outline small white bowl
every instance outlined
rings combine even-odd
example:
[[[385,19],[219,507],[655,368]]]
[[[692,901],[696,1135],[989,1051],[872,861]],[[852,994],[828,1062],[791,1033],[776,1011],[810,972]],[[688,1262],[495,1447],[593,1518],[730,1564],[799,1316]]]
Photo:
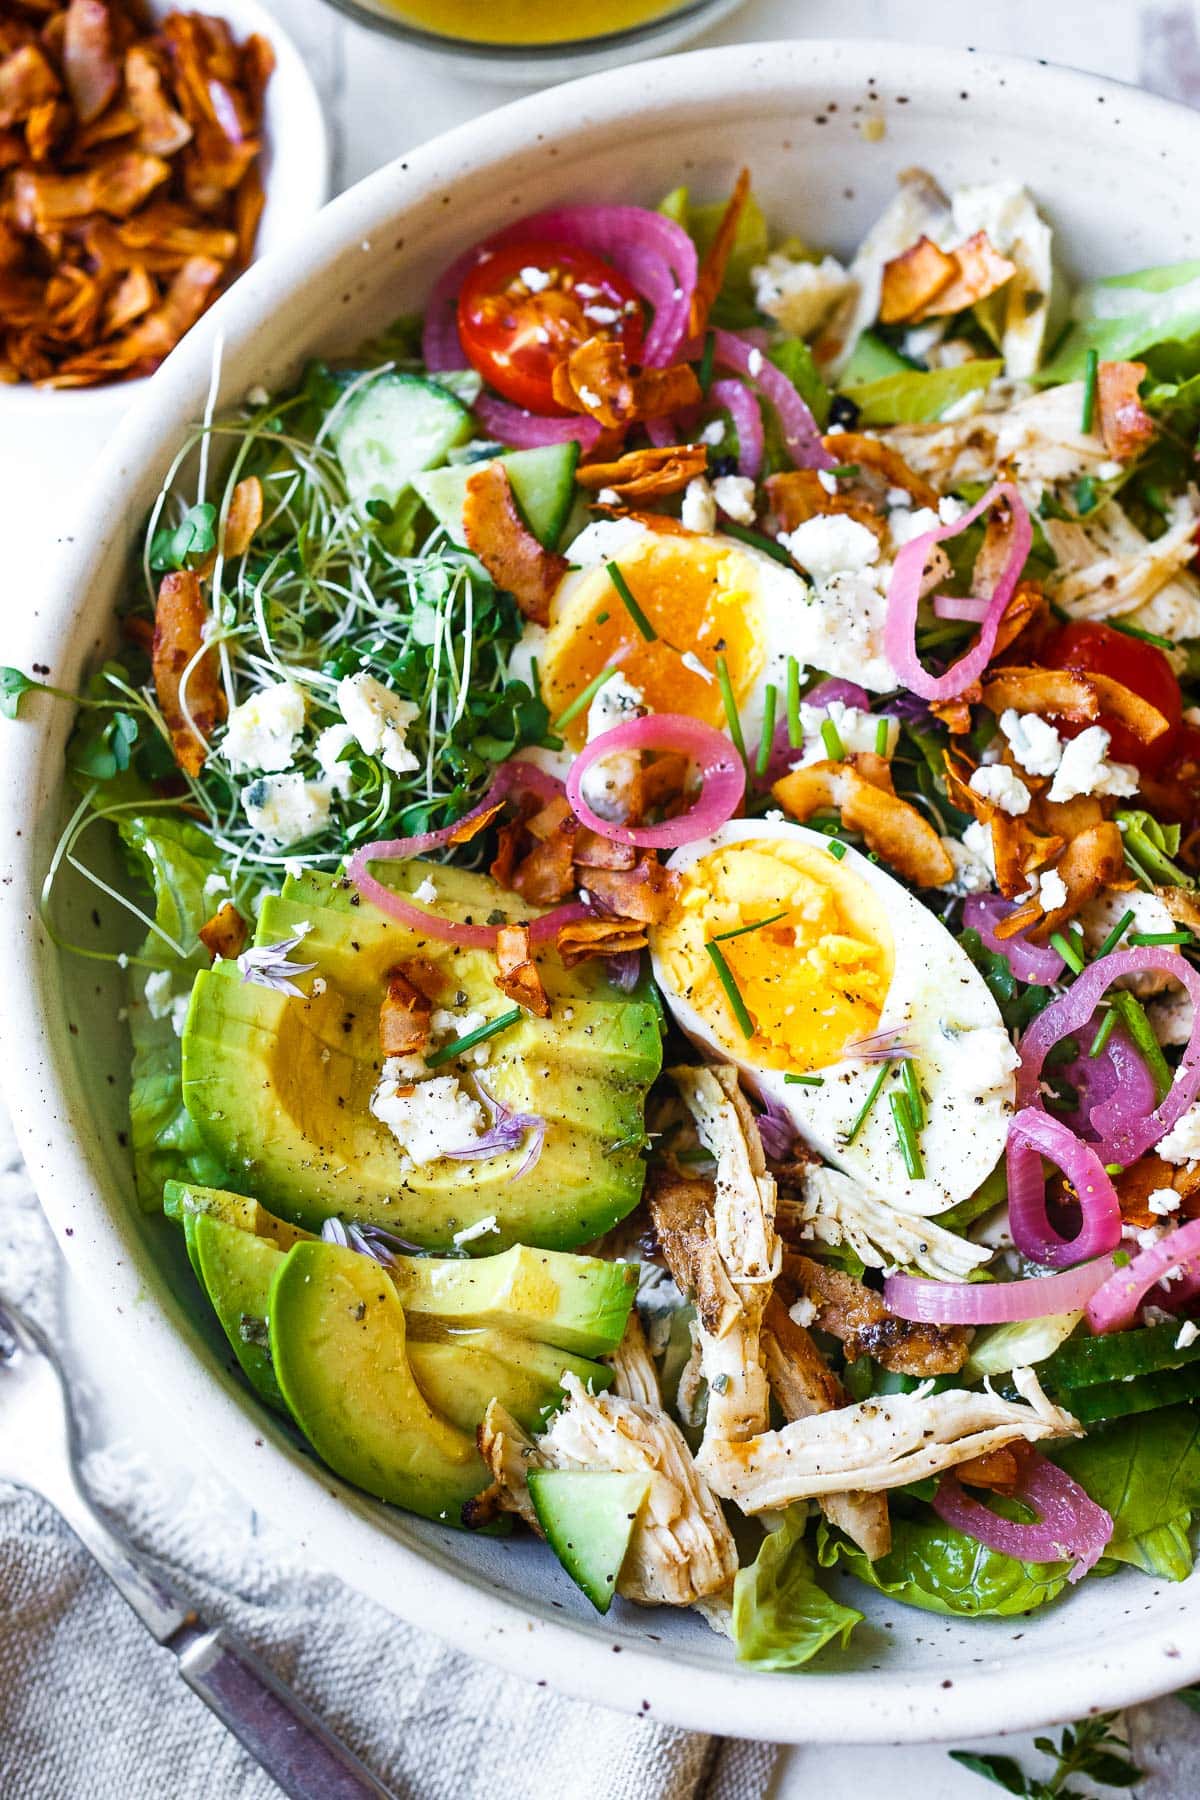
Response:
[[[252,263],[283,245],[329,199],[330,163],[328,132],[316,90],[300,52],[261,0],[203,0],[202,10],[227,21],[240,40],[255,32],[270,41],[277,62],[265,92],[263,164],[264,202]],[[80,430],[89,436],[115,425],[129,410],[153,376],[134,380],[103,383],[91,387],[57,389],[25,383],[0,383],[0,431],[15,446],[20,431],[32,428],[43,443],[47,432]],[[178,9],[174,0],[151,0],[150,12],[157,15]]]
[[[70,709],[36,694],[0,735],[0,976],[5,1076],[24,1155],[64,1251],[145,1373],[145,1400],[292,1537],[298,1551],[459,1648],[568,1693],[696,1730],[771,1741],[884,1742],[969,1738],[1114,1708],[1200,1680],[1200,1572],[1176,1586],[1126,1568],[1029,1617],[964,1620],[907,1609],[832,1576],[832,1589],[868,1614],[847,1652],[827,1652],[815,1670],[792,1676],[749,1671],[694,1613],[616,1604],[601,1620],[542,1544],[457,1534],[377,1505],[318,1466],[230,1373],[228,1348],[190,1277],[175,1229],[136,1210],[124,1134],[129,1057],[116,972],[57,950],[37,916],[40,885],[70,797],[63,761]],[[767,213],[781,228],[848,254],[891,194],[899,170],[924,163],[950,186],[1008,175],[1035,187],[1077,277],[1200,256],[1200,221],[1189,179],[1200,158],[1200,114],[1110,82],[1010,59],[890,43],[801,41],[741,45],[628,67],[520,101],[413,151],[338,199],[290,246],[252,268],[182,342],[108,449],[103,476],[37,621],[37,654],[54,682],[73,689],[105,638],[147,510],[188,427],[203,411],[216,339],[223,336],[222,401],[293,378],[307,356],[345,350],[422,301],[450,259],[505,219],[571,200],[654,201],[679,181],[706,197],[727,191],[732,171],[748,163]],[[98,895],[65,883],[62,920],[71,936],[96,940]]]

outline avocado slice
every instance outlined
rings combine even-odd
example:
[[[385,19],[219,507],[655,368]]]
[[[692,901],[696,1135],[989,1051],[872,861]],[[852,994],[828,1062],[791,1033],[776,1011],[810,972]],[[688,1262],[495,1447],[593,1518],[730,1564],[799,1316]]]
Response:
[[[621,1342],[637,1286],[637,1265],[518,1245],[500,1254],[476,1259],[398,1258],[390,1271],[407,1313],[432,1316],[462,1326],[498,1329],[586,1356],[606,1355]]]
[[[190,1216],[205,1213],[245,1233],[268,1240],[284,1252],[295,1243],[314,1235],[270,1213],[255,1199],[224,1190],[173,1181],[164,1185],[163,1209],[166,1216],[186,1226]]]
[[[597,1392],[609,1387],[613,1378],[610,1367],[505,1331],[458,1331],[447,1337],[427,1340],[413,1337],[414,1328],[426,1320],[409,1317],[408,1355],[415,1377],[430,1406],[464,1431],[474,1434],[493,1399],[497,1399],[529,1432],[537,1431],[562,1401],[561,1376],[568,1370]]]
[[[277,1411],[288,1414],[272,1365],[266,1337],[271,1281],[285,1253],[269,1237],[257,1236],[221,1220],[211,1212],[188,1211],[183,1216],[185,1235],[192,1264],[245,1375],[261,1398]]]
[[[648,1496],[653,1478],[651,1473],[639,1474],[584,1470],[529,1469],[527,1478],[531,1502],[548,1542],[568,1574],[602,1615],[608,1612],[639,1513]]]
[[[547,956],[540,967],[555,1011],[548,1021],[526,1016],[492,1040],[484,1073],[490,1094],[513,1112],[538,1115],[548,1121],[541,1156],[518,1180],[526,1146],[469,1162],[445,1158],[414,1168],[368,1105],[379,1078],[378,1013],[389,969],[417,956],[442,973],[448,1007],[494,1018],[512,1009],[495,985],[492,954],[434,940],[367,906],[301,906],[293,898],[270,898],[261,910],[257,941],[272,943],[306,921],[305,958],[316,962],[324,987],[304,1001],[243,982],[235,965],[223,962],[197,976],[183,1040],[184,1101],[204,1140],[222,1156],[238,1184],[291,1220],[312,1227],[334,1213],[382,1225],[430,1249],[451,1249],[455,1233],[492,1216],[499,1230],[469,1245],[475,1255],[526,1240],[564,1249],[597,1238],[628,1213],[639,1199],[645,1171],[639,1154],[645,1093],[662,1065],[657,1011],[641,1001],[592,997],[602,990]]]
[[[314,1241],[297,1243],[279,1262],[268,1297],[270,1354],[280,1389],[300,1428],[323,1461],[339,1475],[378,1498],[429,1518],[458,1526],[463,1505],[489,1484],[490,1476],[471,1438],[432,1410],[418,1386],[406,1350],[406,1322],[400,1300],[385,1271],[370,1259],[336,1246]]]

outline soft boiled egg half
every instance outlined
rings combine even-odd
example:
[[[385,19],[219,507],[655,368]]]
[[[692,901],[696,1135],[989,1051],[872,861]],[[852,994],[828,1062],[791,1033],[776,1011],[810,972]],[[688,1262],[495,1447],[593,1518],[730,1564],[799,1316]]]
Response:
[[[995,1166],[1003,1150],[1014,1103],[1015,1052],[986,983],[946,928],[892,876],[849,846],[839,860],[821,834],[788,822],[738,821],[676,852],[669,865],[682,878],[672,912],[650,935],[655,979],[676,1021],[695,1044],[736,1065],[762,1100],[786,1112],[810,1147],[900,1210],[931,1217],[973,1194]],[[917,1137],[924,1175],[908,1174],[888,1097],[904,1090],[896,1059],[864,1117],[863,1110],[884,1062],[855,1053],[856,1042],[893,1034],[897,1048],[909,1050],[927,1115]],[[716,939],[754,1030],[746,1037],[706,947]]]
[[[886,689],[895,683],[889,668],[874,685],[863,672],[870,658],[855,633],[876,611],[881,632],[883,595],[856,575],[853,595],[820,582],[811,587],[799,572],[727,535],[690,532],[668,517],[653,526],[632,517],[591,523],[570,545],[571,568],[551,601],[549,626],[528,625],[511,661],[511,674],[529,679],[536,658],[543,700],[557,719],[604,670],[616,665],[650,712],[680,712],[721,728],[725,722],[724,702],[715,675],[718,655],[724,656],[746,743],[756,748],[762,731],[768,683],[774,683],[782,705],[788,656],[795,656],[802,669],[818,669]],[[614,562],[656,636],[648,640],[626,607],[607,570]],[[587,735],[586,709],[570,720],[562,732],[571,748],[579,749]]]

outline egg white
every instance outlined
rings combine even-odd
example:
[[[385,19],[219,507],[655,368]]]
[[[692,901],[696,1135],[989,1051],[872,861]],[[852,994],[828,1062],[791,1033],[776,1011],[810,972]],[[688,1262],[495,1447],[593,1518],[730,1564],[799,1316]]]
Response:
[[[822,1087],[787,1084],[785,1070],[756,1066],[750,1046],[740,1053],[735,1039],[718,1038],[711,1025],[673,985],[651,930],[653,975],[675,1020],[694,1044],[737,1066],[759,1097],[786,1110],[801,1137],[826,1160],[899,1209],[920,1216],[934,1216],[972,1195],[992,1170],[1002,1153],[1014,1106],[1016,1054],[985,981],[943,924],[881,867],[848,846],[842,865],[869,886],[886,910],[894,938],[894,973],[876,1029],[897,1028],[917,1050],[916,1069],[926,1101],[927,1120],[919,1138],[925,1174],[915,1181],[907,1174],[887,1098],[896,1077],[881,1092],[852,1144],[845,1143],[881,1065],[850,1057],[824,1067]],[[680,871],[719,848],[766,839],[791,840],[828,852],[828,838],[791,822],[733,821],[715,833],[674,853],[667,866]]]
[[[755,548],[721,535],[689,534],[700,552],[718,548],[734,559],[757,614],[756,636],[764,655],[764,666],[738,708],[746,744],[757,745],[762,731],[768,684],[774,684],[778,697],[785,693],[788,658],[794,655],[803,671],[819,670],[883,693],[895,685],[895,677],[881,650],[886,601],[873,571],[835,575],[831,580],[810,585],[802,575]],[[590,571],[609,561],[636,560],[638,551],[659,541],[659,534],[633,518],[600,519],[587,526],[568,548],[573,570],[564,577],[551,603],[551,618],[557,620],[567,612]],[[547,633],[544,627],[528,622],[509,659],[510,677],[532,683],[534,658],[540,660]],[[681,652],[693,648],[680,643]]]

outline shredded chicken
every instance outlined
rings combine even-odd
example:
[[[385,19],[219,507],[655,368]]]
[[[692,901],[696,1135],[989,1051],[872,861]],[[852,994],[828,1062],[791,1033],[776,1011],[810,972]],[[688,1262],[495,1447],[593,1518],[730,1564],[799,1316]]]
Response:
[[[1083,1435],[1076,1419],[1046,1398],[1031,1368],[1015,1369],[1011,1378],[1028,1404],[1006,1401],[989,1390],[951,1389],[935,1395],[927,1383],[910,1393],[870,1399],[847,1408],[797,1421],[743,1443],[706,1441],[696,1462],[713,1490],[752,1515],[790,1505],[797,1500],[855,1489],[878,1492],[920,1480],[1021,1438],[1032,1443],[1048,1437]]]
[[[844,1343],[848,1361],[867,1355],[890,1371],[923,1377],[958,1372],[968,1353],[968,1333],[964,1327],[927,1324],[898,1318],[889,1311],[881,1296],[846,1272],[793,1252],[785,1257],[784,1280],[787,1292],[794,1288],[815,1307],[815,1324]]]
[[[848,1406],[849,1398],[840,1381],[830,1371],[806,1328],[790,1315],[778,1295],[773,1295],[764,1315],[763,1352],[771,1389],[786,1419],[791,1422]],[[820,1504],[827,1518],[858,1543],[872,1561],[886,1554],[892,1542],[887,1502],[883,1495],[844,1493],[824,1495]]]
[[[1110,456],[1098,431],[1082,432],[1083,385],[1080,381],[1031,392],[1027,385],[997,380],[983,398],[978,411],[966,417],[887,429],[879,434],[917,470],[941,489],[973,481],[991,482],[998,468],[1007,465],[1026,498],[1036,505],[1046,487],[1095,475]]]
[[[651,1206],[665,1258],[680,1286],[696,1293],[701,1326],[702,1368],[709,1390],[705,1435],[732,1440],[754,1435],[767,1425],[769,1393],[759,1345],[762,1314],[780,1264],[780,1248],[774,1225],[776,1185],[767,1171],[757,1127],[731,1068],[678,1067],[671,1074],[695,1121],[702,1143],[717,1159],[715,1183],[699,1185],[704,1206],[693,1211],[690,1220],[664,1217],[652,1197]]]
[[[845,1173],[815,1164],[802,1170],[799,1194],[780,1193],[777,1218],[782,1235],[789,1239],[813,1239],[833,1247],[848,1244],[867,1267],[886,1269],[892,1266],[912,1267],[937,1280],[962,1281],[988,1258],[989,1253],[932,1221],[900,1212]]]
[[[1080,523],[1050,519],[1042,523],[1059,568],[1049,584],[1054,600],[1074,618],[1097,619],[1119,616],[1142,628],[1175,640],[1200,634],[1200,581],[1189,569],[1196,550],[1194,538],[1200,515],[1200,496],[1193,487],[1172,502],[1165,530],[1155,540],[1146,539],[1115,500],[1110,500]]]
[[[661,1409],[662,1401],[657,1372],[651,1356],[636,1307],[631,1310],[622,1342],[608,1359],[614,1373],[612,1393],[654,1409]]]
[[[552,1466],[522,1427],[497,1399],[492,1399],[477,1432],[478,1447],[493,1476],[493,1484],[463,1507],[463,1523],[469,1528],[476,1529],[488,1524],[501,1512],[516,1514],[539,1536],[543,1535],[528,1491],[527,1469]]]
[[[687,1605],[728,1588],[738,1567],[737,1551],[721,1508],[700,1476],[684,1438],[675,1423],[655,1407],[614,1394],[591,1395],[576,1376],[567,1373],[562,1380],[568,1399],[536,1447],[544,1466],[604,1470],[625,1473],[653,1472],[654,1479],[624,1561],[617,1591],[625,1597],[646,1604]]]

